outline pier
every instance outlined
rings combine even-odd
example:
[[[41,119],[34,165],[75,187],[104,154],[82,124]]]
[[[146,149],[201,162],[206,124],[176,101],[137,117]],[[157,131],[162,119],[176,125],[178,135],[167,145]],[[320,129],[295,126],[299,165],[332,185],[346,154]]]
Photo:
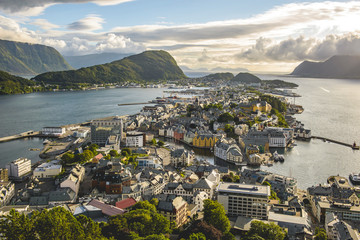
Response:
[[[14,140],[19,139],[30,137],[34,137],[39,135],[39,131],[33,132],[35,131],[32,130],[18,134],[10,136],[0,138],[0,143],[2,142],[6,142]]]
[[[346,143],[339,141],[323,137],[317,136],[313,136],[310,138],[314,139],[318,139],[329,142],[341,145],[352,148],[354,150],[359,150],[359,146],[351,144]]]
[[[157,103],[149,102],[141,102],[139,103],[128,103],[118,104],[118,106],[123,106],[132,105],[136,105],[151,104],[155,104]]]

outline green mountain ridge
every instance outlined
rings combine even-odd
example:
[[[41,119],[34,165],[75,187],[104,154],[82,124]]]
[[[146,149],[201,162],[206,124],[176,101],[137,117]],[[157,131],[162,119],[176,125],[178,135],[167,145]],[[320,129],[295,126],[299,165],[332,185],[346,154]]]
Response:
[[[230,80],[231,85],[232,84],[238,84],[238,83],[242,84],[257,83],[261,83],[261,79],[254,75],[249,73],[240,73]]]
[[[0,71],[0,95],[13,94],[31,93],[34,89],[32,88],[35,86],[35,82],[21,77],[15,76],[3,71]]]
[[[49,71],[68,70],[72,68],[65,60],[59,52],[53,48],[43,45],[18,42],[4,40],[0,40],[0,70],[8,72],[15,75],[35,75]]]
[[[114,83],[119,83],[127,81],[148,82],[156,82],[164,80],[174,80],[186,78],[185,74],[183,72],[178,66],[174,58],[170,54],[165,51],[159,50],[161,51],[148,51],[135,55],[130,56],[120,60],[109,63],[83,68],[77,70],[50,72],[41,74],[33,78],[36,81],[53,84],[59,84],[61,85],[75,83],[89,83],[93,84]]]
[[[336,55],[323,62],[315,62],[305,61],[298,65],[291,74],[292,75],[304,77],[327,78],[345,78],[350,79],[348,78],[360,79],[360,56]]]

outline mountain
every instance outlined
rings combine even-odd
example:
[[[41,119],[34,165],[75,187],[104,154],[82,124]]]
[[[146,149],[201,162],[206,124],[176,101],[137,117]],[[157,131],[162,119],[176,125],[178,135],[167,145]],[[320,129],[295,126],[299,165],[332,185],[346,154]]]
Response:
[[[35,86],[35,82],[21,77],[15,76],[3,71],[0,71],[0,95],[8,94],[12,94],[27,93],[33,92],[33,87]]]
[[[207,75],[207,76],[202,77],[205,78],[208,80],[219,80],[228,81],[234,78],[234,75],[231,73],[228,72],[224,73],[216,73]]]
[[[181,79],[186,77],[182,70],[178,66],[173,57],[168,53],[164,51],[145,51],[145,52],[127,57],[121,60],[115,61],[110,63],[83,68],[76,70],[53,72],[44,73],[39,75],[34,78],[37,81],[42,81],[46,83],[57,84],[86,83],[98,84],[107,83],[114,83],[127,81],[150,82],[154,82],[164,80],[172,80]]]
[[[232,79],[230,81],[231,84],[244,84],[257,83],[261,83],[261,79],[254,75],[249,73],[239,73]]]
[[[305,61],[298,65],[290,75],[294,75],[304,77],[309,77],[332,78],[356,78],[354,79],[360,78],[360,56],[355,56],[337,55],[330,58],[324,62],[315,62]]]
[[[119,60],[134,54],[129,54],[109,53],[101,53],[97,54],[93,54],[77,56],[64,56],[64,58],[74,69],[78,69],[83,67],[87,67],[102,64],[109,63],[118,60]]]
[[[72,69],[59,52],[53,48],[43,45],[17,42],[4,40],[0,40],[0,70],[8,72],[12,74],[19,75],[34,75],[45,72],[52,71],[67,70]]]

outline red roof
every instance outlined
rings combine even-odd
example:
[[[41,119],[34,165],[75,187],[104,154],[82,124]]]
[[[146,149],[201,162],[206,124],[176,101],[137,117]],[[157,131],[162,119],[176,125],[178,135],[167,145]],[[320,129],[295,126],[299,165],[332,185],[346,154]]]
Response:
[[[136,203],[135,199],[131,198],[129,198],[116,202],[116,207],[123,209],[124,209],[128,208],[132,206]]]
[[[122,209],[111,205],[109,205],[95,199],[93,199],[87,204],[96,207],[100,209],[101,209],[103,214],[108,216],[112,216],[125,213],[125,210]]]
[[[96,158],[97,160],[101,160],[103,157],[104,156],[100,153],[93,158]]]

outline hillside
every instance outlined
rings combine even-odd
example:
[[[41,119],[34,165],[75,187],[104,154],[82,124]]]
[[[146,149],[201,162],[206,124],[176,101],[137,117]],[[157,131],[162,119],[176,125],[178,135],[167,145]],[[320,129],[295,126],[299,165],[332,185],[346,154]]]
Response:
[[[111,83],[118,83],[126,81],[151,82],[155,82],[163,80],[172,80],[181,79],[186,77],[182,70],[178,66],[173,57],[168,53],[164,51],[147,51],[140,54],[130,56],[118,61],[115,61],[110,63],[83,68],[76,70],[53,72],[44,73],[39,75],[34,78],[37,81],[42,81],[46,83],[58,84],[81,83],[90,83],[94,84]]]
[[[8,72],[12,74],[19,75],[34,75],[50,71],[68,70],[73,68],[67,63],[59,52],[53,48],[44,45],[24,43],[4,40],[0,40],[0,70]]]
[[[244,84],[257,83],[261,83],[261,79],[254,75],[249,73],[239,73],[232,79],[230,81],[231,84]]]
[[[35,82],[21,77],[14,76],[6,72],[2,71],[0,71],[0,95],[9,94],[13,94],[28,93],[33,92],[33,86],[35,86]]]
[[[208,80],[222,80],[226,81],[230,80],[234,78],[234,75],[231,73],[228,72],[224,73],[218,73],[210,74],[206,76],[202,77],[205,78]]]
[[[78,69],[83,67],[87,67],[102,64],[109,63],[114,61],[123,59],[123,58],[131,55],[133,54],[129,54],[109,53],[101,53],[97,54],[92,54],[77,56],[64,56],[64,58],[74,69]]]
[[[315,62],[305,61],[298,65],[290,75],[294,75],[304,77],[309,77],[332,78],[356,78],[354,79],[360,78],[360,56],[334,56],[323,62]]]

